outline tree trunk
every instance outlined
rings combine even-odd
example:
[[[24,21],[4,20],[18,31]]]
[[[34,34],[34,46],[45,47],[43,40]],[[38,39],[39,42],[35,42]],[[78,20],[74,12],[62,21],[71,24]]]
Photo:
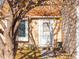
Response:
[[[75,2],[74,0],[70,1],[72,0],[64,0],[63,4],[62,13],[62,17],[64,18],[63,23],[63,28],[62,26],[63,31],[64,35],[63,33],[64,37],[64,41],[63,46],[66,51],[70,54],[72,54],[74,50],[74,53],[76,50],[76,19],[77,19],[76,15]],[[74,54],[75,56],[75,52]],[[74,57],[73,59],[75,59]]]
[[[0,28],[1,30],[3,28],[3,34],[0,33],[0,59],[14,59],[13,52],[13,45],[12,40],[9,35],[9,31],[11,30],[13,18],[11,17],[13,17],[12,14],[11,10],[7,1],[8,0],[6,0],[3,5],[3,6],[1,10],[2,15],[0,15],[4,18],[2,19],[0,19],[0,21],[2,21],[5,27],[5,29],[1,23],[0,23],[2,27],[2,28]]]

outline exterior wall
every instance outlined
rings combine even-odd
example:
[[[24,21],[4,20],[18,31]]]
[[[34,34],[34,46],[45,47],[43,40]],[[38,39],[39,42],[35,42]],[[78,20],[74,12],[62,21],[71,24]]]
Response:
[[[39,23],[38,22],[40,21],[32,20],[31,24],[29,26],[31,27],[33,38],[30,39],[34,39],[34,40],[36,44],[37,47],[39,44],[39,32],[38,34],[39,30]]]
[[[63,42],[62,37],[62,21],[60,20],[55,20],[54,23],[53,27],[54,25],[54,47],[57,48],[58,44],[58,42]]]

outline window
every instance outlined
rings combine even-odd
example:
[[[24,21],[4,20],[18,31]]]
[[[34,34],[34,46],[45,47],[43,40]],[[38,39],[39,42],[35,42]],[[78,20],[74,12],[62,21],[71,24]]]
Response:
[[[25,30],[26,29],[25,25],[25,21],[22,21],[19,26],[18,32],[19,30],[18,36],[23,37],[27,36],[26,35]]]
[[[21,41],[28,41],[28,21],[24,20],[22,20],[19,26],[18,31],[18,40]]]
[[[5,0],[0,0],[0,5],[2,5],[4,1]]]

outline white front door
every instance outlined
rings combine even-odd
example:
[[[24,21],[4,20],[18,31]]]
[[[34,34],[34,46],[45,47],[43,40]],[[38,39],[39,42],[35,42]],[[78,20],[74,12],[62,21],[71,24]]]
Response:
[[[40,47],[47,47],[47,46],[50,46],[52,42],[51,42],[53,40],[53,35],[51,33],[53,33],[52,29],[53,29],[53,24],[52,27],[51,27],[51,25],[50,25],[50,20],[39,20],[39,45]],[[52,29],[51,28],[52,28]]]

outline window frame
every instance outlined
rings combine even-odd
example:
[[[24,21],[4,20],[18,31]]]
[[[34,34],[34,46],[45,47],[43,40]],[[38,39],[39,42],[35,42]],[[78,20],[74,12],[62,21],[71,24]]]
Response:
[[[1,0],[0,8],[2,8],[4,3],[5,3],[5,0],[3,0],[2,2]]]
[[[16,42],[21,43],[28,43],[29,41],[29,30],[28,28],[28,39],[26,39],[26,41],[19,40],[20,36],[19,39],[17,34]],[[29,24],[28,20],[28,17],[24,18],[20,21],[26,21],[28,22],[28,24]],[[29,25],[26,25],[28,26],[29,29],[29,27]],[[27,22],[25,22],[25,23],[26,23]],[[25,36],[25,38],[26,38],[26,37]]]

